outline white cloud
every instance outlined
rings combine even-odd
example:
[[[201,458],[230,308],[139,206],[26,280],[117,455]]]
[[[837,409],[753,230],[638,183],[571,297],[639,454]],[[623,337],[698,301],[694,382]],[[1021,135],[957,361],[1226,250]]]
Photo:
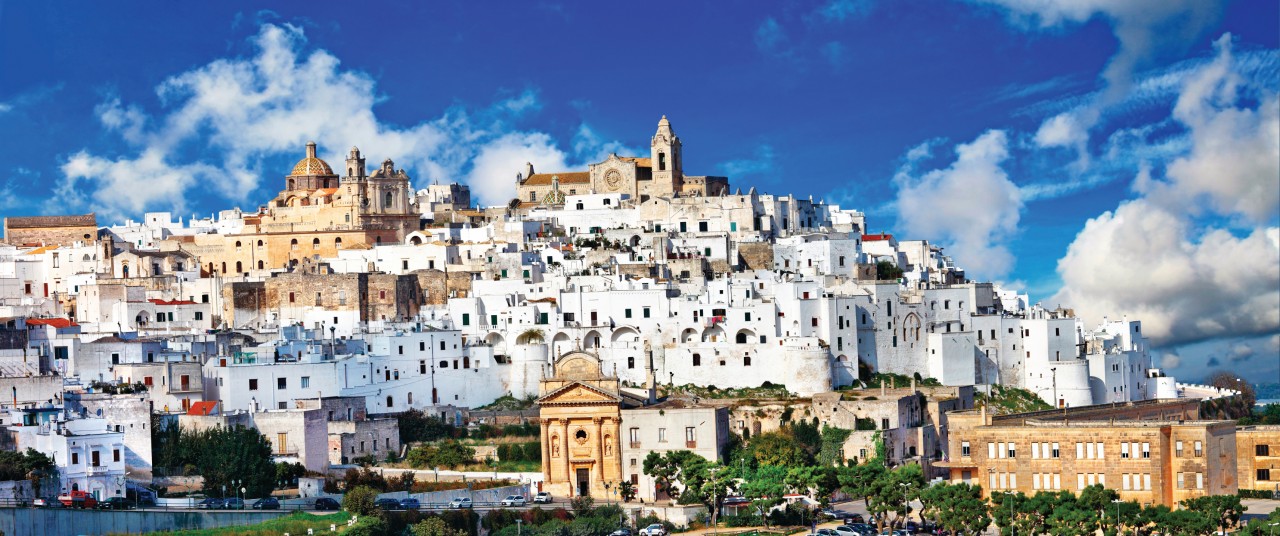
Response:
[[[509,200],[515,195],[515,176],[524,169],[524,162],[533,162],[539,172],[551,172],[567,169],[566,155],[558,149],[547,134],[517,132],[502,136],[484,145],[475,156],[472,167],[466,182],[479,191],[488,192],[486,202],[490,204],[500,204],[504,199]]]
[[[1089,159],[1088,144],[1089,135],[1088,130],[1097,121],[1091,110],[1065,112],[1054,116],[1044,121],[1039,128],[1034,137],[1035,144],[1042,148],[1065,147],[1073,149],[1078,153],[1078,164],[1082,169],[1086,167]]]
[[[561,154],[548,134],[513,131],[512,120],[541,108],[535,92],[529,90],[476,110],[455,106],[441,116],[404,127],[383,122],[375,115],[375,106],[387,97],[376,93],[374,80],[364,72],[342,69],[338,59],[323,49],[305,53],[306,39],[301,27],[265,24],[251,40],[256,52],[248,57],[220,59],[169,78],[156,88],[164,110],[154,115],[114,97],[99,105],[96,113],[106,130],[118,133],[135,151],[117,157],[81,151],[63,163],[64,178],[59,190],[67,195],[74,209],[92,208],[107,217],[119,217],[158,207],[181,207],[183,198],[195,192],[212,193],[234,202],[249,202],[264,175],[275,179],[282,171],[260,169],[263,157],[298,153],[307,140],[317,141],[324,159],[340,163],[349,147],[358,145],[373,163],[391,157],[421,185],[433,181],[471,180],[475,197],[484,203],[505,203],[514,191],[514,175],[525,161]],[[520,146],[529,152],[506,170],[494,167],[504,153]]]
[[[1134,0],[1118,2],[1111,0],[975,0],[1005,7],[1016,21],[1024,24],[1037,21],[1040,29],[1049,29],[1070,23],[1075,24],[1085,23],[1096,16],[1107,20],[1119,42],[1119,48],[1102,74],[1109,87],[1103,98],[1104,105],[1124,96],[1128,92],[1133,72],[1145,62],[1160,45],[1169,42],[1187,42],[1214,25],[1219,18],[1223,2],[1208,0]]]
[[[0,102],[0,113],[5,113],[11,111],[13,107],[11,104],[3,103],[5,102]]]
[[[1181,357],[1176,352],[1170,351],[1164,351],[1160,358],[1160,366],[1164,369],[1177,369],[1181,364]]]
[[[752,157],[728,161],[717,165],[718,169],[730,177],[731,179],[748,175],[772,174],[776,169],[775,152],[772,146],[767,144],[761,144],[755,148]]]
[[[1010,180],[1000,164],[1008,157],[1008,139],[1003,131],[993,130],[983,134],[972,142],[956,146],[957,160],[947,168],[932,170],[915,177],[913,162],[927,154],[927,149],[915,148],[908,155],[908,162],[897,174],[894,181],[898,189],[896,204],[899,225],[910,237],[927,238],[948,248],[948,252],[971,277],[978,279],[998,278],[1009,273],[1014,263],[1013,256],[1004,243],[1016,233],[1023,203],[1018,189]]]
[[[1280,101],[1274,91],[1264,90],[1256,109],[1235,107],[1241,79],[1233,70],[1229,35],[1225,35],[1216,42],[1219,52],[1216,60],[1188,79],[1174,110],[1174,117],[1188,127],[1192,144],[1190,153],[1169,163],[1165,181],[1145,181],[1135,185],[1141,192],[1173,209],[1197,211],[1203,200],[1218,214],[1240,216],[1254,223],[1265,223],[1280,215]]]
[[[1275,229],[1259,229],[1240,239],[1224,229],[1210,229],[1198,233],[1182,215],[1173,213],[1140,198],[1088,221],[1057,265],[1064,286],[1050,302],[1070,305],[1089,324],[1100,321],[1103,316],[1123,313],[1143,321],[1146,333],[1159,345],[1193,342],[1215,337],[1264,334],[1280,328],[1280,246],[1275,237]]]

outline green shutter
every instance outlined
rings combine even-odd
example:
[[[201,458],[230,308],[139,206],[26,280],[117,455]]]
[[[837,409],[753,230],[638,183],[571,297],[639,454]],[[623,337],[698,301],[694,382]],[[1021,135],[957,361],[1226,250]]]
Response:
[[[470,324],[470,319],[469,314],[465,313],[463,313],[462,318],[462,325],[466,326]]]

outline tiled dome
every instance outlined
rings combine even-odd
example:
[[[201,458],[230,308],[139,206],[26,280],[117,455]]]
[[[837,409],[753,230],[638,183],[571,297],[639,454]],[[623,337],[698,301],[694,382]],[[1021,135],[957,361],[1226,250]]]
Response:
[[[289,175],[292,176],[324,176],[333,175],[332,170],[328,164],[322,160],[316,157],[316,145],[313,141],[306,144],[306,156],[295,165]]]

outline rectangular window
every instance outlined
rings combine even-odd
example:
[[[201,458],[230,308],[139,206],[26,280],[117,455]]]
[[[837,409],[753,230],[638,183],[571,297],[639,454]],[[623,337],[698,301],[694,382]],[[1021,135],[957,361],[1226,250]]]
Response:
[[[1185,489],[1185,478],[1184,473],[1180,472],[1177,475],[1177,489]]]
[[[1095,448],[1098,459],[1105,459],[1104,450],[1104,444],[1098,441]]]
[[[469,326],[470,324],[470,315],[467,313],[463,313],[462,316],[462,325],[465,326]]]
[[[1145,442],[1142,445],[1142,458],[1147,459],[1151,458],[1150,451],[1150,444]]]
[[[695,427],[686,427],[686,442],[692,443],[696,441],[696,431]]]
[[[995,473],[991,473],[989,476],[990,483],[989,486],[990,489],[997,489],[996,484],[997,480],[997,477]]]
[[[1204,490],[1203,473],[1196,473],[1196,489]]]
[[[1130,474],[1126,473],[1122,475],[1122,490],[1126,491],[1130,490]]]
[[[1031,451],[1032,455],[1032,459],[1039,459],[1040,455],[1039,443],[1034,443],[1033,441]]]
[[[1175,441],[1175,457],[1183,457],[1183,453],[1184,447],[1183,441]]]
[[[1128,459],[1130,456],[1129,447],[1129,443],[1123,442],[1121,445],[1121,459]]]
[[[256,379],[249,379],[248,383],[249,387],[247,388],[251,391],[255,391],[258,390],[258,380]]]
[[[971,457],[971,451],[970,444],[967,440],[961,443],[962,451],[962,457]]]
[[[1147,473],[1143,475],[1143,490],[1151,490],[1151,474]]]
[[[277,379],[277,388],[281,390],[286,389],[287,387],[287,379],[282,377]]]
[[[631,444],[638,446],[639,444],[639,428],[633,428],[635,427],[629,429],[629,439]]]
[[[1261,481],[1267,481],[1271,480],[1270,476],[1270,469],[1256,469],[1256,480]]]
[[[194,312],[194,320],[203,320],[203,312],[199,311],[195,311],[197,312]]]
[[[1061,490],[1061,474],[1053,474],[1053,490]]]
[[[632,318],[632,309],[628,308],[624,310],[624,318]]]
[[[1095,447],[1093,443],[1086,443],[1086,456],[1089,460],[1095,458]]]
[[[1201,441],[1194,441],[1194,456],[1199,457],[1203,456],[1203,446]],[[1265,449],[1266,445],[1262,445]]]
[[[310,380],[309,376],[303,376],[300,381],[301,383],[301,388],[305,389],[310,387]]]
[[[1255,455],[1264,457],[1269,456],[1269,445],[1263,444],[1255,445]],[[1199,442],[1197,442],[1197,446],[1199,446]]]
[[[995,443],[988,443],[988,459],[996,459],[996,447]]]
[[[76,466],[79,462],[78,461],[78,453],[73,452],[72,454],[71,452],[71,464]]]
[[[659,428],[658,431],[658,441],[661,442],[666,442],[666,429],[664,428]]]
[[[648,307],[644,307],[642,310],[642,314],[643,318],[650,318],[651,316],[651,309]]]
[[[121,451],[118,449],[114,449],[113,452],[113,461],[116,462],[120,462],[121,460]]]
[[[1084,489],[1086,487],[1085,480],[1085,474],[1081,473],[1077,473],[1077,489],[1080,490]]]
[[[1040,490],[1040,473],[1033,473],[1033,490]]]
[[[1060,457],[1060,453],[1059,444],[1057,443],[1053,443],[1052,446],[1052,458],[1058,458]]]
[[[1008,458],[1016,458],[1016,443],[1009,443],[1008,448]]]
[[[1009,473],[1009,485],[1010,489],[1017,489],[1017,473]]]
[[[1085,459],[1084,444],[1077,442],[1076,445],[1076,458],[1077,460],[1081,459]]]

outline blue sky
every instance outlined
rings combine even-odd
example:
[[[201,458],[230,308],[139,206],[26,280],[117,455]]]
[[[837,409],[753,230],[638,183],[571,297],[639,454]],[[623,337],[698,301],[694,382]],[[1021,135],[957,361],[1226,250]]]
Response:
[[[244,2],[0,3],[0,215],[97,211],[106,222],[140,217],[144,211],[167,210],[183,216],[237,206],[251,210],[271,197],[309,138],[331,162],[356,144],[374,161],[392,157],[423,187],[431,181],[466,181],[487,204],[509,200],[515,174],[526,160],[542,171],[581,167],[612,152],[638,154],[665,113],[685,143],[685,170],[697,174],[727,174],[735,186],[816,198],[867,212],[872,229],[938,242],[975,276],[1024,288],[1045,305],[1069,305],[1091,322],[1124,314],[1143,319],[1169,369],[1192,380],[1222,366],[1265,380],[1280,381],[1280,104],[1280,9],[1274,1],[1136,0],[1132,2],[1025,0],[887,2],[826,0],[813,2],[669,3],[281,2],[264,9]]]

